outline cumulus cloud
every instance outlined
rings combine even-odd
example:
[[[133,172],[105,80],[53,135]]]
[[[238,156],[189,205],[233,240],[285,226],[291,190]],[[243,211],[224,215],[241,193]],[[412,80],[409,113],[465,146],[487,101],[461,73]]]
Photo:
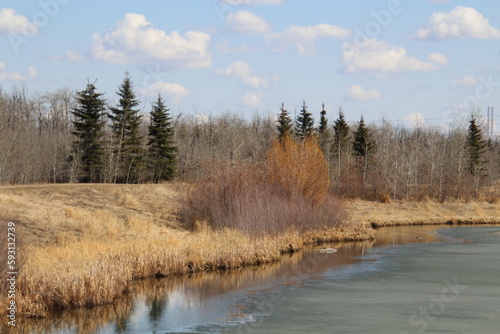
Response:
[[[471,76],[464,76],[464,77],[452,80],[452,84],[453,86],[462,87],[468,87],[475,86],[479,84],[479,82],[475,77]]]
[[[208,34],[197,31],[189,31],[182,35],[178,31],[173,31],[169,34],[162,30],[156,28],[146,20],[144,15],[128,13],[116,25],[113,29],[104,35],[94,34],[92,52],[93,56],[97,59],[112,63],[127,64],[147,64],[153,62],[167,62],[173,67],[196,68],[203,68],[211,65],[211,59],[208,49],[208,44],[211,38]]]
[[[421,40],[439,40],[457,38],[468,38],[466,37],[481,39],[496,39],[500,38],[500,30],[490,25],[488,20],[480,13],[476,9],[462,6],[458,6],[448,13],[441,12],[433,13],[430,18],[427,26],[417,31],[414,37]]]
[[[383,74],[403,72],[404,71],[433,71],[448,63],[448,59],[444,55],[437,53],[430,54],[427,61],[423,61],[407,54],[407,52],[404,48],[390,44],[386,41],[383,41],[373,38],[364,41],[361,45],[355,46],[349,43],[344,43],[344,49],[342,53],[342,68],[345,73],[372,72]]]
[[[237,6],[244,5],[248,6],[261,5],[282,5],[284,2],[284,0],[220,0],[221,3],[231,6]]]
[[[241,102],[244,106],[252,107],[256,107],[260,105],[263,95],[262,93],[254,93],[250,92],[248,93],[247,93],[242,97]]]
[[[228,65],[226,68],[218,69],[215,72],[217,75],[229,77],[237,79],[241,81],[245,86],[253,88],[260,88],[267,87],[269,84],[265,78],[259,77],[253,74],[248,63],[244,61],[237,61]]]
[[[342,39],[351,36],[351,30],[328,24],[320,24],[313,26],[291,26],[280,32],[272,33],[265,35],[266,42],[275,46],[275,51],[280,52],[290,46],[295,46],[300,54],[305,55],[313,54],[315,51],[316,40],[320,38],[338,38]]]
[[[183,86],[179,84],[175,83],[170,83],[159,81],[154,83],[145,89],[139,90],[139,93],[147,97],[157,97],[159,93],[164,97],[171,99],[175,102],[179,102],[182,98],[190,95],[191,93]]]
[[[379,91],[375,90],[367,90],[362,87],[363,86],[357,85],[351,85],[347,90],[346,95],[346,99],[351,100],[369,100],[378,99],[381,97],[381,93]]]
[[[16,14],[14,9],[4,8],[0,12],[0,35],[18,35],[25,34],[32,35],[38,32],[36,25],[32,23],[24,16]]]
[[[36,77],[37,75],[37,70],[33,67],[31,67],[31,66],[27,68],[27,72],[26,74],[22,74],[20,73],[7,71],[5,63],[0,61],[0,80],[5,81],[27,81],[32,79]]]
[[[229,13],[226,17],[226,26],[230,31],[242,33],[256,34],[260,33],[264,33],[270,30],[271,25],[259,16],[252,13],[248,11],[238,11],[233,13]]]

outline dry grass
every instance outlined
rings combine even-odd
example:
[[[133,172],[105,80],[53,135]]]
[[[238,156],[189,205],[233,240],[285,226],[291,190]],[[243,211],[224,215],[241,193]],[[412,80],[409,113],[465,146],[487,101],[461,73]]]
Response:
[[[406,201],[396,201],[389,204],[357,200],[351,200],[345,202],[352,219],[366,225],[376,227],[390,226],[413,225],[452,224],[496,224],[500,223],[500,205],[491,203],[485,201],[467,202],[454,201],[441,203],[433,201],[422,201],[418,202]]]
[[[388,204],[359,201],[350,201],[345,203],[354,225],[311,231],[306,233],[290,232],[273,236],[254,238],[233,230],[225,229],[214,231],[200,223],[193,232],[183,229],[177,219],[177,204],[179,195],[187,186],[183,184],[165,184],[161,185],[48,185],[0,187],[0,224],[2,234],[7,221],[14,220],[18,228],[17,233],[25,241],[19,250],[27,259],[18,280],[18,315],[33,316],[47,316],[52,309],[112,303],[120,298],[126,298],[134,278],[173,275],[209,270],[226,269],[275,261],[285,252],[302,248],[306,245],[320,241],[368,239],[372,236],[371,226],[410,224],[414,223],[479,222],[500,223],[499,205],[485,202],[453,202],[440,204],[433,202],[395,202]],[[3,291],[0,296],[5,299]],[[3,298],[0,304],[5,305]]]
[[[186,274],[200,271],[237,268],[246,265],[254,265],[276,261],[284,253],[302,248],[306,244],[314,241],[314,235],[303,236],[291,231],[273,236],[251,237],[235,230],[225,229],[215,231],[200,223],[194,231],[188,231],[182,228],[177,220],[177,204],[179,189],[187,187],[182,184],[164,184],[160,185],[52,185],[0,187],[0,206],[2,229],[7,221],[15,221],[26,245],[18,250],[26,256],[26,262],[18,279],[18,292],[16,298],[18,306],[18,315],[42,317],[54,309],[82,307],[113,303],[129,291],[133,280],[137,278]],[[352,229],[341,231],[332,229],[321,232],[321,237],[327,240],[339,240],[370,237],[370,231]],[[6,296],[2,291],[1,298]]]

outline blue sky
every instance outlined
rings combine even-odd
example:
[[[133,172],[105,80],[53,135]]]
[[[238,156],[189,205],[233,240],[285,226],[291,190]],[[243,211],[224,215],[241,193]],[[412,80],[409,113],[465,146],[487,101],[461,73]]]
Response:
[[[143,99],[145,111],[149,110],[149,100],[161,93],[173,111],[185,114],[219,114],[230,111],[251,117],[254,113],[277,114],[283,101],[292,114],[299,111],[303,100],[317,118],[323,102],[332,121],[337,117],[338,108],[342,107],[348,120],[355,121],[362,115],[369,121],[379,121],[382,117],[409,125],[416,120],[424,124],[443,125],[468,117],[472,104],[481,108],[484,116],[489,105],[500,115],[500,1],[414,0],[350,1],[308,0],[171,0],[141,1],[117,0],[98,1],[56,0],[25,1],[1,0],[0,5],[0,80],[2,88],[8,91],[24,82],[30,92],[44,92],[64,88],[83,90],[88,80],[97,80],[96,85],[112,104],[126,70],[130,73],[139,96]]]

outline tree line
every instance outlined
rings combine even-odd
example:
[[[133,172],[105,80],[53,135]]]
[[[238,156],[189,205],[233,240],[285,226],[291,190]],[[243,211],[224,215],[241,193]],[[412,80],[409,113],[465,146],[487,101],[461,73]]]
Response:
[[[0,183],[75,182],[129,183],[156,182],[173,179],[194,180],[220,163],[262,159],[275,139],[288,134],[300,143],[310,136],[316,138],[327,160],[332,187],[341,196],[383,200],[432,198],[442,200],[449,198],[471,198],[490,193],[500,178],[500,143],[498,139],[485,139],[477,117],[472,116],[468,125],[456,126],[445,130],[430,126],[420,126],[409,128],[383,120],[379,124],[367,125],[362,117],[355,125],[346,121],[344,112],[340,108],[332,125],[323,104],[316,123],[305,102],[295,120],[291,117],[283,104],[274,116],[256,114],[250,118],[230,113],[213,116],[179,114],[174,118],[160,94],[147,113],[141,110],[141,101],[135,94],[131,77],[127,73],[116,93],[119,102],[111,106],[93,83],[87,83],[85,89],[77,92],[61,89],[54,92],[29,94],[25,87],[15,88],[9,93],[0,90]]]

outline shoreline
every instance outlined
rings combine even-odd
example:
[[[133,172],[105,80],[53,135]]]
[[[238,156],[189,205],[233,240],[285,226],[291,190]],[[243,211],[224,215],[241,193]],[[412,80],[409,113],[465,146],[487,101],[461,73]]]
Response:
[[[25,238],[26,262],[19,278],[18,305],[20,317],[46,317],[56,310],[112,304],[127,294],[133,281],[151,277],[179,276],[188,274],[232,269],[275,262],[285,254],[294,252],[308,246],[328,242],[373,240],[374,229],[387,226],[465,224],[500,224],[499,204],[482,203],[397,202],[386,204],[356,200],[344,202],[350,215],[350,224],[342,228],[298,233],[291,231],[273,237],[251,238],[235,231],[212,231],[203,225],[193,232],[184,231],[175,219],[176,201],[183,188],[182,184],[158,185],[48,185],[0,187],[0,207],[2,224],[11,219],[17,221],[21,227],[19,235]]]

